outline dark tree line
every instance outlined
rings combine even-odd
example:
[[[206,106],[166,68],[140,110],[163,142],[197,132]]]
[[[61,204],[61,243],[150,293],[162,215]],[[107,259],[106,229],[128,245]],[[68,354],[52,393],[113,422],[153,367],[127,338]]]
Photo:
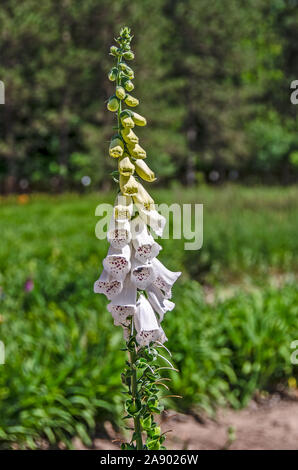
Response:
[[[150,161],[163,183],[175,178],[189,185],[204,180],[221,181],[238,178],[249,181],[290,182],[296,180],[298,164],[297,109],[290,101],[290,82],[298,78],[298,4],[297,0],[160,0],[127,1],[87,0],[80,2],[72,0],[2,0],[0,8],[0,78],[5,84],[6,104],[0,106],[0,192],[32,190],[59,190],[80,188],[83,176],[90,176],[93,187],[107,187],[111,184],[106,175],[115,168],[107,153],[111,124],[105,103],[112,90],[107,75],[112,63],[108,54],[111,36],[117,36],[121,25],[129,25],[135,35],[133,46],[135,52],[136,92],[143,99],[139,111],[147,116],[149,124],[142,138],[145,146],[150,152]]]

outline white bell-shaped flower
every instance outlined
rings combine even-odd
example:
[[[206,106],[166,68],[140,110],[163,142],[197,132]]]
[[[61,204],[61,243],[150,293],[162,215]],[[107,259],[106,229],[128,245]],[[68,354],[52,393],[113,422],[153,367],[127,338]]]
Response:
[[[131,221],[131,225],[132,243],[134,247],[135,251],[135,257],[139,260],[144,263],[151,260],[158,255],[162,247],[157,243],[149,232],[147,226],[141,217],[138,216]]]
[[[154,209],[148,210],[143,207],[143,205],[136,202],[136,206],[138,210],[140,216],[144,221],[147,225],[149,225],[156,234],[158,236],[162,236],[166,221],[165,217],[160,214]]]
[[[133,251],[131,259],[131,280],[139,289],[143,290],[154,281],[155,277],[155,272],[151,263],[143,263],[135,257],[135,252]]]
[[[106,257],[103,261],[103,265],[106,270],[116,279],[120,281],[124,279],[126,275],[130,270],[131,265],[130,261],[131,251],[130,245],[126,245],[119,249],[110,246],[108,253]]]
[[[101,293],[105,294],[108,299],[111,299],[120,293],[122,289],[123,284],[121,280],[118,280],[112,277],[112,275],[108,273],[104,268],[98,280],[95,281],[94,286],[94,292],[97,293]]]
[[[117,248],[121,248],[127,244],[131,242],[131,236],[130,225],[129,221],[125,219],[116,221],[112,215],[110,222],[107,234],[107,240],[113,247]]]
[[[181,274],[181,272],[173,272],[169,270],[155,257],[152,261],[152,265],[154,269],[155,273],[155,278],[153,284],[164,292],[167,299],[171,298],[171,290],[173,285]]]
[[[155,285],[152,284],[146,288],[147,296],[148,294],[148,299],[155,312],[159,315],[159,319],[160,323],[163,320],[164,316],[167,311],[171,311],[175,308],[175,303],[174,303],[169,300],[165,298],[165,296],[160,289],[155,286]]]
[[[121,325],[127,327],[130,322],[129,317],[131,317],[135,314],[136,310],[136,300],[137,290],[135,285],[131,281],[128,275],[123,282],[123,287],[121,293],[112,299],[111,303],[107,305],[108,310],[112,315],[114,319],[114,323],[116,326]]]
[[[129,220],[131,217],[133,213],[133,201],[131,197],[129,196],[125,196],[121,194],[119,194],[116,198],[114,208],[114,219],[117,221],[125,220]]]
[[[134,323],[137,333],[136,340],[140,346],[146,346],[153,342],[158,341],[162,343],[166,341],[167,339],[162,328],[160,326],[157,320],[154,312],[149,302],[142,293],[137,303],[137,309],[136,313],[134,317]]]

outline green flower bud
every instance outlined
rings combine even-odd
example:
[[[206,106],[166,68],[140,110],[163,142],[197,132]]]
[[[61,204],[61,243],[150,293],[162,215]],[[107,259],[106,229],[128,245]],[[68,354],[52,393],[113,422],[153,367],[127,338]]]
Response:
[[[116,67],[113,67],[109,73],[108,77],[110,81],[115,81],[117,77],[118,71]]]
[[[134,123],[131,116],[132,116],[132,112],[129,110],[123,110],[120,114],[120,118],[121,122],[124,127],[133,128],[135,124]]]
[[[139,100],[136,98],[130,95],[127,95],[125,99],[125,103],[129,106],[134,107],[138,105],[139,104]]]
[[[129,52],[125,52],[123,55],[124,59],[127,60],[133,60],[134,58],[134,53],[131,51],[127,51]]]
[[[126,154],[124,154],[119,161],[118,165],[119,173],[124,176],[129,176],[133,174],[135,169],[135,167],[131,161],[130,160],[129,156]]]
[[[120,29],[120,37],[125,39],[129,39],[131,38],[130,34],[131,30],[129,27],[125,26]]]
[[[139,144],[131,145],[127,144],[128,149],[130,153],[134,158],[139,159],[143,159],[147,157],[146,152]]]
[[[124,145],[122,139],[118,136],[114,136],[116,137],[113,137],[110,143],[109,149],[109,153],[111,157],[116,158],[120,157],[123,155],[124,149]]]
[[[121,133],[123,140],[128,144],[135,144],[139,142],[139,138],[137,136],[132,130],[132,129],[127,127],[123,129],[122,128]]]
[[[133,195],[133,198],[136,204],[138,204],[142,207],[147,210],[152,210],[156,207],[154,205],[154,201],[152,198],[142,185],[139,182],[137,190],[138,189],[137,193]]]
[[[116,89],[116,95],[119,99],[123,100],[126,96],[126,92],[124,88],[121,86],[117,86]]]
[[[127,220],[131,218],[133,211],[133,205],[131,197],[123,196],[122,195],[117,197],[117,205],[115,205],[114,210],[114,218],[117,220]]]
[[[114,56],[118,56],[119,49],[115,46],[111,46],[110,49],[110,54]]]
[[[135,169],[138,175],[144,180],[150,182],[152,182],[156,180],[155,175],[154,173],[142,159],[138,159],[134,161]]]
[[[121,71],[125,71],[125,70],[127,66],[128,65],[124,62],[120,62],[119,64],[119,68]]]
[[[109,98],[107,105],[107,109],[112,112],[116,112],[118,110],[119,106],[119,102],[115,95],[113,95],[113,96]]]
[[[132,69],[126,64],[123,62],[122,61],[119,65],[120,70],[122,70],[130,79],[134,78],[134,73]]]
[[[131,117],[126,117],[121,119],[121,122],[123,126],[129,128],[133,128],[135,125]]]
[[[134,71],[128,66],[126,66],[125,74],[131,79],[135,78],[134,77]]]
[[[134,85],[132,81],[131,80],[127,80],[127,78],[124,82],[124,86],[126,90],[130,92],[131,91],[134,89]]]
[[[119,180],[121,192],[125,196],[136,195],[138,192],[139,183],[135,180],[135,178],[131,175],[128,177],[120,174],[120,182]]]
[[[147,123],[146,118],[134,112],[133,111],[132,118],[133,120],[136,125],[141,126],[145,126]]]

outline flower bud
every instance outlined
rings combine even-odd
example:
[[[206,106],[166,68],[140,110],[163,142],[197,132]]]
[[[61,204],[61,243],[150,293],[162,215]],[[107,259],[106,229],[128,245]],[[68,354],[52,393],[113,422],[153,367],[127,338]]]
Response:
[[[137,159],[134,163],[137,174],[144,180],[150,182],[152,182],[156,180],[155,175],[154,173],[142,159]]]
[[[145,126],[147,123],[146,118],[134,112],[133,111],[132,118],[133,120],[136,125],[141,126]]]
[[[131,79],[135,78],[134,77],[134,71],[128,66],[126,66],[125,74]]]
[[[118,71],[116,67],[113,67],[109,73],[108,77],[110,81],[115,81],[117,77]]]
[[[124,53],[123,56],[125,60],[133,60],[134,58],[134,53],[132,51],[128,51]]]
[[[121,118],[121,122],[123,126],[129,128],[133,128],[135,125],[131,117],[123,117],[125,118]]]
[[[119,49],[115,46],[111,46],[110,49],[110,54],[114,56],[118,56]]]
[[[134,78],[134,73],[132,69],[127,64],[123,62],[122,61],[119,65],[120,70],[122,70],[130,79]]]
[[[133,174],[135,169],[135,167],[131,161],[128,155],[129,154],[124,154],[119,161],[118,165],[119,173],[124,176],[129,176]]]
[[[120,113],[120,118],[121,122],[124,127],[133,128],[135,124],[134,123],[132,119],[132,113],[130,110],[126,109]]]
[[[116,89],[116,94],[117,98],[121,99],[122,100],[126,97],[126,93],[125,89],[121,86],[117,86]]]
[[[124,82],[124,86],[126,90],[130,92],[131,91],[134,89],[134,85],[132,81],[130,80],[125,80]]]
[[[125,99],[125,103],[129,106],[134,107],[138,105],[139,104],[139,100],[136,98],[128,94],[129,95],[126,95]]]
[[[147,157],[146,152],[139,144],[131,145],[128,144],[127,146],[129,151],[131,155],[132,156],[137,159],[143,159]]]
[[[138,189],[137,193],[133,195],[133,198],[136,204],[138,204],[144,209],[149,210],[154,209],[155,205],[154,206],[154,201],[152,198],[142,185],[139,182],[137,190]]]
[[[115,220],[119,221],[127,219],[130,219],[133,213],[133,202],[131,197],[124,196],[121,194],[117,196],[114,209],[114,216]]]
[[[123,195],[128,196],[132,195],[136,195],[138,191],[139,184],[132,175],[128,177],[120,174],[120,188]]]
[[[135,144],[139,142],[139,138],[137,136],[132,130],[132,129],[127,127],[123,129],[122,128],[121,133],[123,140],[128,144]]]
[[[110,143],[109,149],[109,153],[111,157],[116,158],[121,157],[123,154],[124,150],[124,146],[123,142],[119,136],[114,136],[116,137],[113,137]]]
[[[119,106],[119,102],[115,95],[114,95],[110,97],[107,104],[107,109],[112,112],[116,112],[118,110]]]

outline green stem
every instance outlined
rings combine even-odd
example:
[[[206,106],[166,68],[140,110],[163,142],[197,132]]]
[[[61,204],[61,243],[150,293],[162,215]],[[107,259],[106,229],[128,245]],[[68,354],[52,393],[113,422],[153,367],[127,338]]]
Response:
[[[130,360],[132,372],[132,376],[131,389],[132,397],[134,401],[138,398],[137,377],[136,369],[134,364],[135,364],[137,356],[136,350],[134,349],[130,354]],[[141,430],[141,426],[140,419],[137,415],[135,418],[134,416],[134,425],[136,437],[136,442],[137,450],[143,450],[143,444]]]
[[[119,101],[119,107],[117,113],[118,131],[119,135],[120,133],[120,115],[122,108],[122,104],[120,99]],[[117,60],[117,66],[118,72],[116,82],[116,86],[120,85],[119,74],[119,64],[122,58],[122,54]]]

